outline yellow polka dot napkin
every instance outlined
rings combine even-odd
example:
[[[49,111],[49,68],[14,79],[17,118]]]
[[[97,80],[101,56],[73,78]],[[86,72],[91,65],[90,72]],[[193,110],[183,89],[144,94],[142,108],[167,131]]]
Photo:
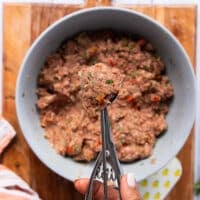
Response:
[[[174,186],[180,178],[182,173],[182,167],[179,160],[176,158],[174,158],[163,168],[156,173],[146,179],[145,179],[139,183],[139,189],[144,200],[163,200]]]

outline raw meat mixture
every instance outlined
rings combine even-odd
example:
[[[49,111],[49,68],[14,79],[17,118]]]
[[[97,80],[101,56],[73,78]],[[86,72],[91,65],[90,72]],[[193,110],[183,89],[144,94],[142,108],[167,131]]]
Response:
[[[100,123],[99,117],[100,115],[99,109],[95,109],[96,101],[104,101],[105,94],[109,91],[116,90],[118,97],[109,108],[113,137],[119,160],[126,162],[147,157],[151,154],[157,137],[167,129],[167,124],[164,116],[167,114],[170,101],[173,95],[173,88],[168,78],[165,74],[165,68],[161,59],[155,54],[155,50],[151,44],[142,38],[128,36],[110,31],[99,31],[97,32],[84,32],[79,34],[63,43],[59,50],[48,57],[38,77],[38,88],[37,92],[38,96],[37,106],[39,110],[41,125],[45,130],[45,136],[54,149],[60,154],[64,156],[71,156],[74,160],[81,161],[90,161],[96,157],[101,148]],[[89,84],[88,89],[96,92],[94,102],[87,98],[91,93],[84,96],[81,80],[81,74],[88,73],[90,79],[94,80],[94,85]],[[105,87],[100,87],[96,90],[98,82],[99,70],[103,70]],[[120,88],[115,89],[115,83],[120,83]],[[100,64],[102,69],[98,68]],[[95,105],[90,107],[89,105]]]
[[[111,104],[118,94],[120,89],[121,89],[124,77],[124,76],[120,71],[118,68],[110,67],[102,63],[98,63],[89,67],[83,68],[82,68],[79,73],[80,78],[81,82],[81,100],[83,107],[90,117],[97,117],[97,113],[101,111],[104,107]]]

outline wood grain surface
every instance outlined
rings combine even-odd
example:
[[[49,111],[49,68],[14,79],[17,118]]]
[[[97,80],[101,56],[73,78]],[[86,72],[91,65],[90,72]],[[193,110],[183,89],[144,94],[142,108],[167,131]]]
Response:
[[[15,90],[17,74],[24,56],[27,50],[38,35],[47,27],[61,17],[75,11],[86,7],[90,7],[102,5],[110,5],[110,0],[104,0],[97,1],[91,0],[87,0],[84,5],[65,5],[17,4],[4,4],[3,9],[3,48],[4,52],[3,57],[3,115],[15,128],[17,132],[17,136],[12,143],[6,150],[1,158],[1,162],[13,170],[28,182],[39,194],[43,200],[62,200],[83,199],[83,196],[79,194],[75,191],[72,183],[59,176],[50,170],[39,161],[28,146],[20,130],[17,120],[15,106]],[[195,65],[195,45],[196,23],[196,6],[178,7],[146,6],[131,5],[127,8],[133,9],[146,14],[154,18],[164,25],[181,41],[192,61]],[[192,131],[185,145],[178,155],[179,158],[183,166],[183,174],[181,179],[168,196],[167,200],[193,200],[193,184],[194,142],[194,132]],[[122,7],[124,5],[113,5]]]

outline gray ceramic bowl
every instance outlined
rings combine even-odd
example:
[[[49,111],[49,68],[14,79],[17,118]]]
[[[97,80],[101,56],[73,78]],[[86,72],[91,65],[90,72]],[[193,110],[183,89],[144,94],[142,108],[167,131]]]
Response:
[[[152,156],[150,158],[130,164],[121,164],[125,172],[134,172],[136,176],[137,180],[141,180],[155,172],[166,164],[171,159],[175,156],[184,144],[189,134],[193,124],[195,113],[195,86],[194,75],[191,64],[183,48],[173,35],[164,27],[145,15],[125,9],[113,8],[95,8],[80,11],[66,16],[52,25],[41,34],[33,44],[29,50],[24,60],[18,77],[16,93],[16,101],[17,113],[20,125],[27,142],[38,157],[44,164],[60,175],[70,180],[73,180],[78,177],[89,177],[94,164],[93,162],[88,164],[78,163],[74,161],[70,158],[66,158],[59,155],[51,148],[47,141],[43,136],[43,129],[40,127],[39,116],[35,105],[37,98],[35,91],[37,86],[37,76],[45,60],[46,56],[55,51],[60,45],[62,41],[78,32],[88,30],[95,30],[107,28],[134,34],[138,34],[149,40],[156,48],[158,53],[164,61],[167,69],[167,73],[174,87],[175,96],[171,105],[170,110],[167,116],[168,129],[164,135],[157,140]],[[157,161],[153,164],[150,162],[153,157]]]

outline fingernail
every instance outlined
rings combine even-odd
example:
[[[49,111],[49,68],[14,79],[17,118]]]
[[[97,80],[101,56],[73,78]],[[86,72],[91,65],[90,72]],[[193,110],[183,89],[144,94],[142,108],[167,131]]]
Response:
[[[134,188],[136,187],[136,182],[135,177],[133,173],[128,173],[127,176],[127,183],[129,187]]]

